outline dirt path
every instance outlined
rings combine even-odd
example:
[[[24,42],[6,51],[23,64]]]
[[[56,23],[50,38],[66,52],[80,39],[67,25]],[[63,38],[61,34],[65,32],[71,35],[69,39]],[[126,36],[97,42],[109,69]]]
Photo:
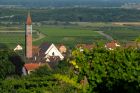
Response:
[[[113,39],[110,35],[106,34],[102,31],[96,31],[96,32],[105,37],[109,40],[113,40]]]
[[[45,37],[45,35],[39,32],[37,32],[38,38],[34,38],[33,41],[36,41],[41,39]]]

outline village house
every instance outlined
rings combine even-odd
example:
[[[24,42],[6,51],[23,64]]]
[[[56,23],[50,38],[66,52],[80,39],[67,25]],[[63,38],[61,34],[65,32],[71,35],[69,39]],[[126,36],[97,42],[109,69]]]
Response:
[[[112,50],[116,49],[116,48],[121,46],[117,41],[113,40],[113,41],[106,43],[105,46],[106,49]]]
[[[37,63],[26,63],[22,69],[23,75],[28,75],[29,74],[40,67],[41,65]]]
[[[78,44],[77,43],[76,48],[78,48],[81,52],[85,50],[83,49],[89,49],[90,50],[96,47],[94,44]]]
[[[64,58],[64,57],[54,44],[44,43],[40,46],[40,48],[39,55],[43,55],[42,56],[44,55],[45,60],[46,58],[46,62],[51,62],[51,60],[49,59],[55,58],[53,59],[59,58],[61,60],[65,59]]]

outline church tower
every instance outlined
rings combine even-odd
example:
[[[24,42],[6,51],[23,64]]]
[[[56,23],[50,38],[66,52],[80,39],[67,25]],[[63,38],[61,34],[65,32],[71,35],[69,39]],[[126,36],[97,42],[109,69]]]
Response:
[[[26,51],[26,58],[29,58],[27,59],[32,58],[32,22],[31,17],[29,12],[28,15],[26,23],[26,27],[25,28],[26,34],[25,39],[26,37],[26,43],[25,41],[26,45],[25,43]]]

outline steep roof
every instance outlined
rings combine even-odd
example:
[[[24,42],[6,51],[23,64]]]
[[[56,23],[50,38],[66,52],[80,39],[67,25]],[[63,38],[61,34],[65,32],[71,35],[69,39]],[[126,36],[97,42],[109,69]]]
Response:
[[[41,44],[39,48],[40,48],[42,52],[46,52],[44,51],[48,50],[48,48],[52,45],[46,42],[42,44]]]
[[[30,70],[34,70],[40,67],[40,64],[34,63],[28,63],[24,65],[25,69],[29,71]]]
[[[26,25],[31,25],[32,24],[31,15],[30,17],[30,13],[29,11],[26,23]]]

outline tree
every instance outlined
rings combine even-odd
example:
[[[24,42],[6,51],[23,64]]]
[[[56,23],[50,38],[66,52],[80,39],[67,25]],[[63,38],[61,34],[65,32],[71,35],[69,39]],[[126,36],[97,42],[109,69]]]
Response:
[[[15,72],[15,67],[12,62],[10,62],[9,58],[10,52],[5,50],[0,50],[0,69],[1,67],[0,71],[1,75],[0,73],[0,78],[3,79],[12,74]]]
[[[140,51],[135,49],[118,49],[111,51],[101,48],[96,48],[92,50],[84,50],[84,52],[81,52],[77,50],[73,51],[73,56],[74,58],[73,63],[74,61],[77,66],[78,64],[79,70],[79,77],[80,81],[85,75],[87,77],[89,84],[87,91],[91,93],[95,92],[104,93],[119,93],[117,92],[124,93],[138,93],[140,90],[140,76],[139,78],[140,70],[140,63],[139,65],[140,59]]]
[[[11,76],[16,74],[20,75],[21,73],[23,64],[24,64],[21,58],[19,57],[21,56],[19,56],[14,52],[8,49],[4,49],[6,50],[0,50],[0,69],[1,67],[0,72],[1,73],[0,76],[1,79],[5,79],[6,77]]]

